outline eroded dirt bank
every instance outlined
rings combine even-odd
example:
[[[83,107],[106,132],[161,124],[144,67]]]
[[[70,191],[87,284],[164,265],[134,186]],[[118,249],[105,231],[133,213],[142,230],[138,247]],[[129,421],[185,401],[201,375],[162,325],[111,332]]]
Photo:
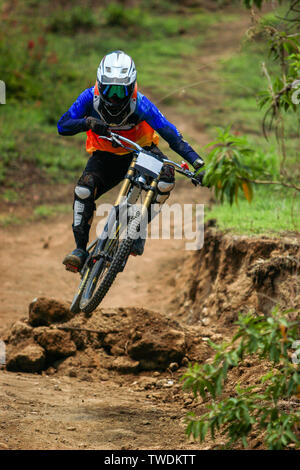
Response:
[[[283,236],[279,238],[238,236],[227,235],[210,226],[215,221],[209,221],[205,232],[205,243],[203,249],[195,252],[184,261],[174,278],[175,290],[179,293],[173,297],[172,304],[177,312],[176,317],[190,324],[200,323],[206,325],[213,320],[220,325],[228,326],[237,319],[238,312],[254,311],[260,314],[268,314],[276,304],[283,310],[291,309],[300,310],[300,283],[299,279],[300,263],[300,235]]]
[[[217,343],[231,337],[238,311],[254,310],[259,314],[267,314],[276,302],[284,308],[293,307],[298,315],[300,310],[299,279],[299,238],[289,236],[282,239],[235,237],[218,232],[215,228],[207,227],[203,250],[185,255],[182,261],[164,279],[170,289],[168,301],[163,311],[134,307],[100,307],[88,319],[82,314],[74,316],[69,312],[68,303],[41,297],[30,303],[28,310],[5,329],[4,336],[7,346],[7,370],[1,370],[1,448],[38,448],[141,449],[180,449],[217,448],[223,443],[222,439],[200,445],[187,440],[184,434],[184,417],[188,411],[203,412],[206,407],[201,400],[194,400],[189,393],[183,392],[180,380],[189,362],[205,362],[214,353],[207,343],[208,337]],[[250,360],[231,373],[226,393],[232,393],[238,381],[243,384],[252,385],[258,382],[262,374],[267,371],[267,365]],[[261,438],[253,433],[249,442],[252,448],[262,448]],[[300,406],[296,398],[289,406]]]

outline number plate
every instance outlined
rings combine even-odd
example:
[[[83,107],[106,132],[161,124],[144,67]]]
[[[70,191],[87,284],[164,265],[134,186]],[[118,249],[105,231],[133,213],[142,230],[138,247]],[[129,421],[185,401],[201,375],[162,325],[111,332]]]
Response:
[[[154,157],[143,152],[140,152],[137,158],[135,168],[139,170],[143,173],[145,173],[153,177],[154,178],[158,176],[163,166],[163,162],[160,161]]]

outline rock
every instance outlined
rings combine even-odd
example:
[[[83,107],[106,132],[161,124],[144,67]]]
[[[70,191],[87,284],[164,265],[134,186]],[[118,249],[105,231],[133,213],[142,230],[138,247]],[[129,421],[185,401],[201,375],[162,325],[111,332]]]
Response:
[[[29,324],[35,327],[38,326],[48,326],[53,323],[60,322],[65,322],[73,318],[74,314],[70,311],[67,303],[62,303],[57,301],[53,299],[49,299],[41,297],[34,300],[29,306]]]
[[[114,356],[120,356],[124,355],[124,349],[120,347],[117,345],[114,346],[113,345],[110,351],[110,354]]]
[[[163,386],[166,388],[169,388],[173,386],[174,385],[174,381],[172,380],[167,380],[164,384]]]
[[[0,442],[0,449],[4,450],[8,450],[9,449],[8,445],[4,444],[6,443]]]
[[[86,340],[86,336],[87,336],[85,332],[75,331],[71,331],[71,338],[74,342],[76,346],[77,350],[83,350],[85,347]]]
[[[187,406],[193,403],[193,399],[191,398],[189,398],[184,401],[184,405]]]
[[[224,339],[223,335],[216,333],[212,335],[211,336],[211,340],[214,342],[220,341]]]
[[[77,372],[75,368],[71,369],[70,369],[69,373],[69,377],[77,377]]]
[[[155,385],[156,385],[156,388],[169,388],[173,386],[174,385],[174,381],[173,380],[165,379],[160,379],[162,380],[158,380]]]
[[[186,347],[185,334],[181,331],[173,329],[166,330],[159,332],[145,331],[141,338],[136,340],[129,342],[127,349],[129,356],[140,362],[140,367],[146,370],[157,369],[167,369],[170,363],[175,362],[180,363],[185,354]]]
[[[125,356],[122,356],[115,358],[112,362],[110,366],[111,369],[123,373],[133,373],[137,371],[139,367],[139,362],[137,361],[132,360],[132,359]]]
[[[15,371],[32,372],[38,372],[44,369],[45,363],[45,357],[46,357],[44,349],[38,345],[34,344],[30,344],[25,347],[21,350],[12,350],[8,355],[7,362],[6,366],[7,370]]]
[[[148,390],[156,388],[157,384],[157,380],[150,377],[141,376],[139,379],[138,384],[140,389]]]
[[[54,360],[60,358],[67,357],[76,354],[76,346],[74,342],[70,338],[70,333],[59,330],[44,329],[44,330],[36,336],[36,340],[45,350],[49,360]]]
[[[127,428],[117,428],[115,429],[113,428],[109,430],[109,434],[110,438],[108,441],[109,442],[115,442],[119,443],[120,440],[123,439],[129,440],[136,439],[137,435],[135,432],[131,431]]]
[[[12,325],[10,333],[8,337],[8,342],[11,344],[16,345],[32,336],[33,328],[28,325],[24,322],[20,321],[17,321]]]

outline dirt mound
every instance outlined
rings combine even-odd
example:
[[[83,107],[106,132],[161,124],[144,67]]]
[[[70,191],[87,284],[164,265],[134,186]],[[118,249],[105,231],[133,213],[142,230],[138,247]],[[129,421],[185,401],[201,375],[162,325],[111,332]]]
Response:
[[[60,322],[64,322],[70,319],[74,316],[69,309],[69,304],[65,303],[59,302],[53,299],[39,298],[40,299],[35,298],[29,306],[29,324],[32,326],[48,326],[53,323]]]
[[[37,372],[45,370],[59,372],[64,375],[77,376],[88,371],[91,377],[105,376],[105,370],[115,371],[119,373],[133,373],[141,371],[165,370],[170,367],[177,369],[182,363],[187,364],[187,356],[192,348],[196,352],[197,346],[192,347],[193,343],[198,342],[197,335],[192,335],[177,322],[156,312],[140,308],[97,309],[89,319],[82,314],[74,317],[64,304],[51,299],[42,298],[34,300],[30,305],[28,317],[14,323],[8,331],[5,339],[7,344],[7,358],[6,369],[12,371]]]
[[[183,320],[188,324],[198,324],[209,325],[212,319],[217,320],[219,325],[229,325],[236,320],[238,312],[256,311],[258,313],[268,314],[275,305],[279,305],[281,309],[294,308],[300,310],[300,284],[299,280],[300,264],[300,249],[299,238],[289,238],[275,239],[264,237],[259,238],[243,236],[234,236],[220,232],[214,228],[206,227],[204,246],[202,250],[194,252],[179,268],[175,281],[175,291],[181,293],[174,296],[170,307],[179,306],[178,319]]]

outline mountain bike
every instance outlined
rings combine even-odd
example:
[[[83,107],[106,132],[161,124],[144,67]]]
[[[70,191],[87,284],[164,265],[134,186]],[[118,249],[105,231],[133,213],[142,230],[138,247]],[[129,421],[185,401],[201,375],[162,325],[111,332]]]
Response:
[[[120,146],[133,153],[133,158],[122,184],[120,191],[108,217],[104,228],[100,236],[93,241],[87,248],[89,254],[80,272],[81,280],[77,291],[73,299],[70,309],[74,314],[82,311],[86,314],[91,314],[104,298],[118,274],[123,271],[132,249],[133,244],[136,238],[141,235],[141,227],[148,223],[148,211],[157,193],[157,187],[164,165],[172,165],[176,171],[182,174],[191,180],[195,186],[202,184],[189,169],[185,162],[181,165],[145,149],[129,139],[111,132],[109,136],[100,137],[111,141],[114,146]],[[144,197],[140,205],[135,204],[144,194]]]

